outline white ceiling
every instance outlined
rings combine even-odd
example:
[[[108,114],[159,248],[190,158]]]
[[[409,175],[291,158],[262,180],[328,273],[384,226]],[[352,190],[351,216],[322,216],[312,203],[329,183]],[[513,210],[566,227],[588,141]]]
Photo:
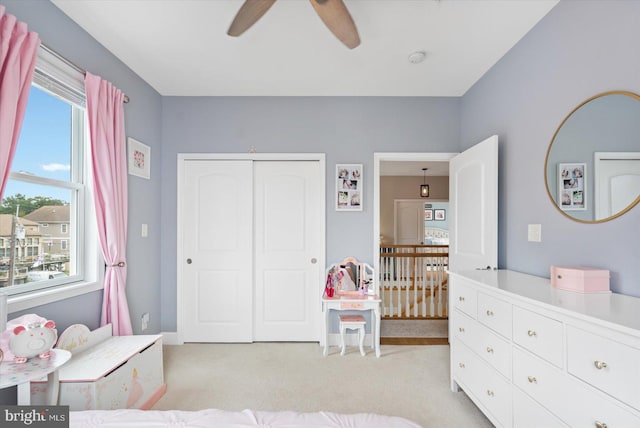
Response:
[[[225,33],[244,0],[52,0],[53,3],[161,94],[169,96],[461,96],[544,16],[559,0],[344,0],[359,30],[361,45],[350,51],[325,28],[307,0],[280,0],[251,28],[239,38],[228,37]],[[427,59],[419,64],[411,64],[407,58],[413,51],[426,51]]]

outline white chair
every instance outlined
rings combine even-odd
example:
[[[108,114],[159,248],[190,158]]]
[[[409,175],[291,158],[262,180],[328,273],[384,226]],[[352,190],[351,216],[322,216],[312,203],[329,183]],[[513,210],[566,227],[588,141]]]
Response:
[[[366,323],[365,318],[361,315],[340,315],[339,318],[340,321],[339,326],[341,341],[341,355],[345,355],[346,348],[345,339],[346,330],[358,330],[358,339],[360,352],[362,356],[365,356],[364,345],[365,331],[365,327]]]

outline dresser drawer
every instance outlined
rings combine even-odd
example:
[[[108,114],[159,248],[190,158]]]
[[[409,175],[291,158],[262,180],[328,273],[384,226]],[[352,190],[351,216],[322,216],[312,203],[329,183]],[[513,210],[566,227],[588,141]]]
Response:
[[[507,302],[482,293],[478,293],[477,302],[478,311],[477,318],[479,321],[496,332],[509,339],[512,337],[512,305]]]
[[[471,318],[457,310],[454,313],[454,324],[453,328],[455,337],[463,343],[505,377],[511,379],[511,345],[506,340]]]
[[[454,365],[453,370],[459,384],[472,399],[479,402],[489,413],[490,420],[502,427],[512,427],[512,391],[511,384],[479,358],[474,352],[458,341],[454,339]]]
[[[473,355],[473,352],[463,343],[456,339],[452,339],[452,371],[458,383],[464,388],[476,388],[479,383],[478,379],[480,371],[482,368],[479,362],[480,361],[478,357]]]
[[[604,394],[568,375],[553,366],[525,351],[520,349],[514,349],[514,384],[564,422],[572,427],[589,427],[606,426],[610,428],[617,427],[640,427],[640,417],[637,412],[633,412],[625,408],[617,402]],[[598,423],[607,425],[596,425]]]
[[[640,350],[628,346],[612,340],[568,325],[567,332],[568,353],[567,358],[568,372],[603,391],[640,410]]]
[[[477,315],[477,291],[472,287],[464,283],[464,281],[457,278],[452,278],[451,303],[452,308],[458,309],[475,319]]]
[[[513,388],[513,426],[519,428],[568,428],[568,426],[542,406],[518,388]]]
[[[559,321],[535,313],[516,306],[513,309],[513,338],[514,342],[553,364],[558,367],[563,368],[563,324]]]
[[[450,319],[453,336],[457,338],[468,346],[473,346],[473,341],[476,335],[475,328],[477,321],[469,317],[469,316],[458,310],[454,310]]]
[[[476,324],[476,330],[474,333],[473,350],[487,362],[504,376],[511,380],[512,360],[512,349],[511,344],[495,333],[480,324]]]

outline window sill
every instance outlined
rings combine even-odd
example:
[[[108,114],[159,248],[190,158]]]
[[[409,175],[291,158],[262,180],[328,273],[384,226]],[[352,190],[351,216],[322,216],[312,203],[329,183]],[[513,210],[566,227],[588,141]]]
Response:
[[[16,312],[78,296],[84,294],[99,290],[103,288],[102,282],[91,282],[83,281],[49,288],[33,292],[8,296],[8,313]]]

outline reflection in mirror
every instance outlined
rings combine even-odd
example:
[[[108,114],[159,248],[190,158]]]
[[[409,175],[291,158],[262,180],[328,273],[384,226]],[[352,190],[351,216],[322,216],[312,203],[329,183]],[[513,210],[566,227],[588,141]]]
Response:
[[[352,257],[348,257],[339,263],[332,264],[327,270],[327,278],[325,286],[325,293],[327,297],[333,297],[334,293],[338,295],[356,293],[364,295],[374,293],[373,285],[374,281],[374,273],[373,269],[369,264],[360,262],[356,259]]]
[[[549,146],[545,163],[545,179],[549,196],[560,211],[565,215],[577,221],[591,223],[608,221],[628,211],[640,201],[640,96],[629,92],[615,91],[596,95],[588,99],[574,109],[559,126]]]

